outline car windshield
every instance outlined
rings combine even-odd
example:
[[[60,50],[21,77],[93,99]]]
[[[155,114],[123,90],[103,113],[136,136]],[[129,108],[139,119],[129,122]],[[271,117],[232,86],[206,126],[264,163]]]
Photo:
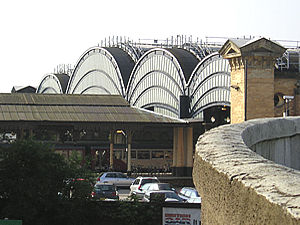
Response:
[[[148,190],[151,183],[147,183],[145,184],[141,187],[141,191],[142,189],[143,191]]]
[[[112,173],[107,173],[105,177],[108,178],[115,178],[116,176],[116,174]]]
[[[169,184],[159,184],[159,189],[162,190],[171,190],[171,188]]]
[[[104,191],[111,191],[115,190],[115,187],[112,185],[97,185],[96,184],[95,189],[98,189]]]
[[[193,191],[190,196],[191,197],[195,198],[196,197],[200,197],[197,191]]]
[[[181,200],[181,198],[174,192],[166,192],[165,195],[166,198],[171,198]]]

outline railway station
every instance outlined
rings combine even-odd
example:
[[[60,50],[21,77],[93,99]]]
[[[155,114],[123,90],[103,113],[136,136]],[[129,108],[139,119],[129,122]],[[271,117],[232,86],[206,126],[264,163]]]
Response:
[[[276,42],[263,38],[230,39],[221,44],[215,43],[195,42],[182,36],[160,43],[156,40],[151,43],[137,43],[121,38],[112,38],[98,46],[90,48],[82,54],[74,67],[60,66],[54,73],[44,76],[35,92],[22,94],[19,92],[33,92],[31,88],[13,89],[11,94],[2,94],[0,104],[3,109],[1,123],[1,131],[5,134],[16,134],[16,138],[29,137],[51,143],[56,151],[68,157],[75,152],[84,157],[92,157],[93,167],[97,169],[107,168],[130,172],[135,169],[150,169],[170,171],[177,176],[190,176],[192,172],[194,148],[199,136],[207,130],[220,125],[239,122],[254,118],[300,114],[299,93],[300,82],[299,75],[299,47],[286,48]],[[259,99],[263,94],[265,101]],[[243,78],[245,74],[249,75],[247,79]],[[263,77],[256,77],[259,72]],[[4,137],[3,144],[7,141]],[[267,105],[268,111],[264,110]]]

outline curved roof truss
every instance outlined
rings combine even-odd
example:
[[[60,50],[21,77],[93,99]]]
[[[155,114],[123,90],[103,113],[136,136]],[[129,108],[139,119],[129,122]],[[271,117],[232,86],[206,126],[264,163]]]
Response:
[[[128,84],[126,92],[128,97],[132,96],[131,90],[132,92],[131,87],[132,87],[134,82],[136,82],[135,80],[139,79],[141,78],[137,77],[138,73],[148,61],[149,60],[153,57],[160,55],[166,58],[168,62],[165,62],[164,66],[163,63],[157,64],[152,63],[150,66],[148,73],[152,70],[156,70],[165,71],[162,69],[166,69],[166,73],[168,73],[166,67],[167,66],[171,65],[175,67],[177,71],[176,70],[176,74],[172,74],[175,79],[174,75],[175,76],[178,76],[180,79],[179,83],[177,80],[178,85],[181,87],[182,92],[184,92],[186,88],[186,83],[182,68],[181,68],[180,64],[175,56],[167,50],[165,49],[158,48],[154,48],[145,53],[139,60],[136,64],[131,74]],[[160,67],[162,68],[157,68]]]
[[[41,93],[45,94],[49,93],[58,94],[62,94],[64,93],[61,82],[55,74],[48,74],[44,76],[44,77],[40,83],[38,89],[37,87],[36,93]]]
[[[179,95],[185,95],[187,87],[183,70],[177,58],[169,51],[165,49],[157,48],[150,50],[143,55],[136,64],[133,70],[129,80],[126,92],[127,96],[127,99],[131,105],[144,108],[145,107],[151,105],[155,107],[155,111],[158,112],[159,108],[167,111],[167,115],[178,116],[179,108]]]
[[[67,89],[67,93],[72,94],[79,93],[83,93],[83,90],[87,91],[90,86],[101,86],[105,85],[107,90],[112,94],[119,94],[125,97],[125,88],[121,72],[117,62],[112,54],[106,48],[98,47],[94,47],[87,50],[80,58],[76,65],[69,83]]]
[[[190,93],[191,103],[190,108],[191,106],[190,112],[192,117],[198,117],[200,113],[207,108],[214,106],[223,105],[230,106],[230,67],[228,61],[224,59],[217,53],[214,53],[204,58],[199,64],[198,64],[193,73],[188,83]]]

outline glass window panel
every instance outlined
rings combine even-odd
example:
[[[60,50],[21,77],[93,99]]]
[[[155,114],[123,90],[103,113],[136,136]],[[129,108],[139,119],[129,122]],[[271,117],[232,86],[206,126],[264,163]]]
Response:
[[[162,151],[152,151],[152,158],[164,158],[164,152]]]
[[[136,152],[137,151],[133,150],[131,152],[131,158],[134,159],[136,158]]]
[[[172,151],[169,151],[165,152],[165,159],[172,159],[173,155]]]
[[[150,151],[138,151],[138,159],[150,159]]]

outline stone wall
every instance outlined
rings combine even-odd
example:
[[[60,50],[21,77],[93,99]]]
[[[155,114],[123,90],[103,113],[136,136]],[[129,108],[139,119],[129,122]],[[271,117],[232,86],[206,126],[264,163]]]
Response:
[[[202,198],[202,224],[212,224],[216,225],[229,224],[300,224],[300,171],[281,165],[275,163],[253,152],[248,146],[253,146],[264,141],[284,138],[294,136],[300,133],[300,117],[288,117],[290,118],[264,119],[250,120],[240,124],[226,125],[211,130],[199,137],[196,147],[193,175],[194,183]]]
[[[242,132],[242,137],[246,145],[253,151],[257,153],[267,159],[271,160],[276,163],[284,165],[294,169],[300,170],[300,117],[287,117],[285,118],[281,118],[269,120],[262,120],[258,122],[254,125],[248,127]]]

